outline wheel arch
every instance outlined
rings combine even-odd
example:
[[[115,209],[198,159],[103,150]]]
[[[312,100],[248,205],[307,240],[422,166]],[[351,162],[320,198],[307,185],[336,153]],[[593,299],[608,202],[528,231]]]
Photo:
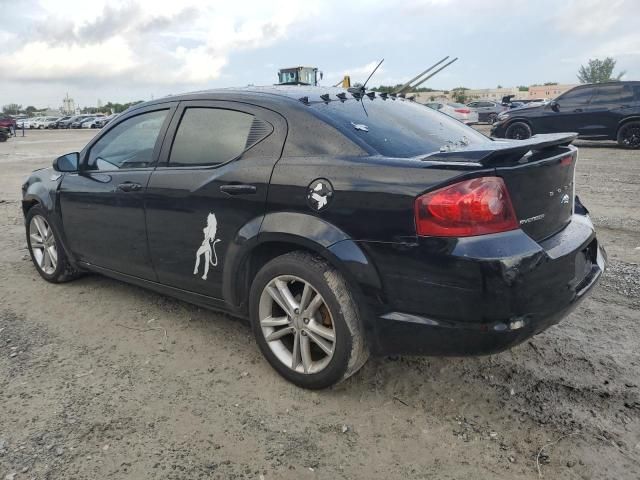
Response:
[[[35,205],[40,205],[50,214],[54,208],[54,201],[47,187],[40,181],[35,181],[29,185],[23,193],[22,204],[23,213],[26,217],[27,212]]]
[[[272,259],[283,254],[298,250],[305,251],[320,256],[340,272],[354,289],[355,297],[368,303],[377,302],[382,298],[382,285],[377,270],[365,252],[347,234],[325,220],[312,215],[288,212],[268,213],[260,226],[248,224],[248,228],[243,228],[226,257],[223,277],[223,296],[228,303],[243,312],[247,313],[249,292],[253,278],[262,266]],[[251,237],[247,236],[248,230],[252,233]]]
[[[621,127],[622,128],[625,124],[635,121],[640,121],[640,115],[631,115],[633,116],[626,117],[619,122],[618,123],[616,130],[616,137]]]
[[[505,125],[505,132],[508,127],[509,127],[515,123],[524,123],[528,125],[532,130],[533,132],[533,125],[531,121],[525,117],[515,117],[517,118],[509,119],[509,120]]]

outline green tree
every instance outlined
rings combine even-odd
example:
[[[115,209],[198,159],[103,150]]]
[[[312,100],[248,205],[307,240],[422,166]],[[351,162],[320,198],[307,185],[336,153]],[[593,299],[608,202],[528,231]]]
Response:
[[[577,75],[577,77],[581,83],[599,83],[611,81],[619,81],[626,72],[623,71],[614,76],[613,71],[617,62],[612,57],[607,57],[603,60],[597,59],[590,59],[587,66],[581,66]]]
[[[523,92],[529,91],[529,87],[525,86],[518,86],[518,91]]]
[[[37,110],[37,108],[33,106],[30,105],[25,108],[25,113],[29,116],[33,116],[33,115]]]
[[[22,106],[18,104],[13,103],[11,104],[3,105],[2,110],[4,114],[13,115],[19,114],[22,109]]]
[[[140,100],[138,101],[123,103],[125,104],[119,103],[108,102],[99,110],[104,111],[110,111],[113,113],[120,113],[124,111],[130,107],[144,101]]]
[[[465,104],[468,99],[468,95],[467,97],[466,91],[468,91],[468,88],[464,87],[457,87],[452,90],[452,97],[455,102]]]
[[[558,84],[558,82],[546,82],[542,85],[547,86],[559,85]]]

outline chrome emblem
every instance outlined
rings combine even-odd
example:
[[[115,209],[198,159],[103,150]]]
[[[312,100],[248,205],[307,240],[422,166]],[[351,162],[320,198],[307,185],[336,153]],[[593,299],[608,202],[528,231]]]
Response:
[[[569,195],[567,194],[565,194],[561,199],[561,204],[568,204],[570,199]]]

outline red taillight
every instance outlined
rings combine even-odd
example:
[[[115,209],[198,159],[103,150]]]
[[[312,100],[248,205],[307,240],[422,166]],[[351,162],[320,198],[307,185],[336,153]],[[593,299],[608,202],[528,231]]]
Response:
[[[572,165],[573,161],[573,155],[569,155],[564,157],[563,157],[560,162],[561,165],[564,166],[568,166]]]
[[[461,108],[459,109],[455,109],[456,112],[464,114],[469,114],[471,111],[468,109]]]
[[[415,218],[417,234],[421,236],[462,237],[502,232],[517,229],[519,225],[504,181],[499,177],[482,177],[460,182],[423,195],[417,198],[415,202]]]

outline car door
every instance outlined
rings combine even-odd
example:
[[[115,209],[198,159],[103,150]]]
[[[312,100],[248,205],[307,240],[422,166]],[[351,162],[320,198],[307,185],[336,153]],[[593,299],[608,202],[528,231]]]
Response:
[[[71,250],[82,261],[96,266],[150,280],[157,279],[150,259],[146,235],[144,204],[144,194],[160,150],[162,138],[168,127],[176,102],[147,107],[130,113],[120,119],[81,152],[79,173],[64,175],[60,189],[60,200],[62,220],[66,237]]]
[[[151,255],[159,282],[170,286],[220,299],[225,275],[233,279],[234,273],[227,268],[226,260],[229,252],[237,248],[243,237],[243,229],[258,231],[265,209],[266,195],[272,170],[280,156],[286,136],[286,123],[283,117],[273,111],[239,102],[223,101],[190,101],[181,103],[171,125],[161,153],[160,162],[152,175],[147,189],[146,204],[147,229]]]
[[[634,94],[629,84],[619,83],[614,84],[600,85],[596,87],[594,95],[589,106],[589,117],[590,115],[589,129],[585,135],[592,136],[615,138],[618,125],[624,114],[624,110],[631,108],[634,100]]]
[[[474,108],[478,111],[479,121],[487,121],[490,113],[494,113],[494,105],[490,102],[477,102]]]
[[[591,86],[575,88],[558,97],[555,101],[543,107],[541,116],[535,120],[534,129],[534,133],[576,132],[584,136],[590,129],[589,105],[595,89]]]

